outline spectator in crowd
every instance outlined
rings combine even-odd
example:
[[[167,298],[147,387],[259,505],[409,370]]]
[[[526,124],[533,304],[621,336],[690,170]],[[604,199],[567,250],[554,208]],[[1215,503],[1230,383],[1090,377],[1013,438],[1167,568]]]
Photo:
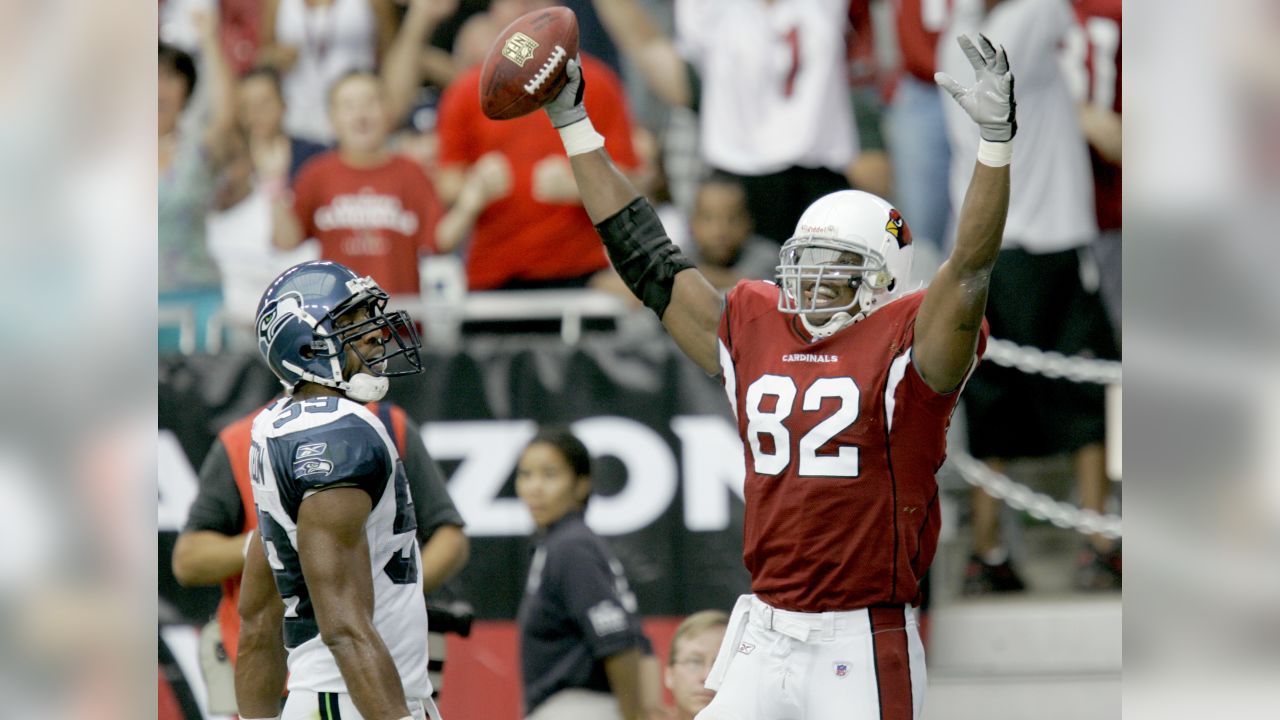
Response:
[[[950,151],[943,111],[943,99],[934,82],[937,41],[947,22],[948,4],[916,0],[894,0],[896,37],[901,57],[901,65],[895,78],[886,126],[894,179],[894,199],[905,217],[911,218],[911,227],[917,243],[915,263],[930,275],[936,264],[921,255],[935,253],[940,261],[947,248],[947,230],[950,213],[948,182]],[[922,253],[924,245],[930,248]]]
[[[622,566],[605,542],[584,523],[585,508],[592,489],[590,456],[581,441],[565,429],[542,428],[521,454],[516,471],[516,492],[530,512],[537,528],[530,569],[518,614],[525,712],[528,720],[554,720],[571,716],[601,720],[648,718],[657,711],[657,673],[645,668],[656,663],[640,624],[635,596],[630,590]]]
[[[1072,55],[1068,69],[1073,72],[1075,95],[1079,103],[1081,125],[1089,145],[1095,192],[1094,198],[1099,235],[1091,246],[1098,271],[1099,295],[1108,315],[1117,347],[1121,346],[1122,248],[1122,150],[1121,36],[1122,4],[1120,0],[1074,0],[1073,6],[1077,23],[1070,33],[1067,47],[1082,54]],[[1074,585],[1083,589],[1113,589],[1121,583],[1121,554],[1117,546],[1094,537],[1090,546],[1080,552]],[[1105,506],[1110,483],[1104,478],[1082,500],[1089,507],[1100,510]]]
[[[484,117],[477,101],[481,66],[477,64],[464,71],[442,95],[439,112],[439,190],[451,210],[439,236],[441,252],[451,250],[469,237],[467,248],[467,279],[470,290],[605,286],[614,275],[581,203],[557,133],[537,115],[497,122]],[[620,166],[633,171],[639,164],[632,145],[632,129],[620,80],[605,65],[582,53],[584,72],[593,89],[592,114]],[[489,45],[501,30],[521,14],[549,4],[543,0],[500,0],[492,5],[487,20],[471,18],[464,30],[467,52]]]
[[[271,199],[262,188],[287,173],[287,155],[271,153],[254,157],[250,149],[250,139],[241,131],[233,131],[225,141],[226,155],[219,170],[217,187],[205,220],[206,236],[209,249],[219,268],[222,279],[222,316],[227,346],[236,350],[256,348],[255,311],[262,289],[283,270],[299,263],[319,258],[316,243],[306,243],[285,252],[272,246]]]
[[[954,76],[969,64],[955,38],[977,32],[1002,39],[1012,66],[1018,68],[1019,125],[1008,216],[997,272],[992,275],[986,314],[993,337],[1058,353],[1113,359],[1119,354],[1095,284],[1087,287],[1087,247],[1097,234],[1088,153],[1075,103],[1063,77],[1057,49],[1073,23],[1070,6],[1057,0],[1007,0],[960,4],[939,43],[938,68]],[[984,363],[974,373],[964,393],[970,452],[1001,473],[1009,460],[1072,452],[1082,506],[1102,512],[1110,485],[1105,470],[1105,425],[1103,388]],[[999,537],[1000,501],[975,488],[973,494],[974,546],[963,581],[965,594],[1022,590],[1025,586]],[[978,147],[967,115],[951,103],[944,103],[951,150],[951,207],[959,208]],[[1094,535],[1087,544],[1085,565],[1108,570],[1090,586],[1120,586],[1118,548],[1108,539]]]
[[[186,586],[222,584],[222,597],[217,610],[216,621],[204,631],[217,633],[229,665],[236,658],[240,620],[237,607],[245,547],[250,533],[257,527],[249,476],[251,425],[259,410],[255,410],[221,430],[200,468],[198,493],[189,511],[187,523],[173,549],[172,566],[176,580]],[[376,402],[365,405],[387,428],[404,463],[416,520],[424,595],[428,595],[464,568],[469,556],[469,542],[462,530],[464,523],[448,494],[442,474],[426,450],[418,427],[404,410],[390,403]],[[205,667],[206,675],[217,670]]]
[[[287,251],[276,250],[272,244],[271,200],[267,190],[281,187],[295,178],[303,163],[325,150],[323,146],[285,134],[283,127],[284,104],[278,76],[271,68],[253,68],[238,80],[235,97],[236,126],[223,141],[226,151],[218,170],[218,185],[206,221],[206,240],[222,274],[223,313],[229,344],[237,348],[254,346],[254,313],[263,288],[284,269],[319,256],[313,243]]]
[[[313,158],[300,173],[289,194],[282,183],[271,189],[273,200],[273,241],[277,247],[288,251],[309,237],[319,240],[322,257],[347,265],[359,275],[371,275],[390,294],[416,294],[419,290],[418,255],[433,252],[435,225],[441,215],[433,185],[419,164],[392,151],[388,141],[392,127],[403,117],[418,89],[418,51],[428,33],[443,17],[435,12],[441,5],[433,0],[415,0],[388,54],[381,76],[357,70],[339,79],[330,90],[329,111],[338,140],[337,149]]]
[[[392,0],[264,0],[258,60],[260,64],[274,68],[282,78],[287,110],[284,122],[289,134],[327,145],[336,138],[335,131],[325,110],[329,90],[336,81],[355,70],[374,71],[382,54],[389,52],[396,31]]]
[[[737,177],[716,172],[700,183],[696,194],[690,225],[695,251],[692,258],[711,284],[722,292],[726,292],[743,279],[774,279],[779,261],[778,245],[753,233],[753,222],[748,208],[746,191]]]
[[[870,0],[850,0],[848,7],[849,30],[846,34],[851,104],[856,129],[858,152],[844,173],[849,185],[882,197],[891,197],[893,190],[893,170],[882,127],[885,110],[884,79],[878,58],[874,33]]]
[[[1121,0],[1076,0],[1072,3],[1077,23],[1068,36],[1066,45],[1067,65],[1074,95],[1080,104],[1081,125],[1089,145],[1094,180],[1096,215],[1100,234],[1093,247],[1100,274],[1100,293],[1119,342],[1121,338],[1121,307],[1122,149],[1122,95]]]
[[[728,614],[720,610],[704,610],[689,615],[677,628],[672,640],[668,665],[664,672],[664,684],[672,694],[675,704],[674,720],[691,720],[714,699],[715,692],[705,687],[705,682],[717,655],[729,622]]]
[[[173,304],[194,309],[198,345],[203,345],[205,328],[220,304],[220,275],[207,247],[204,222],[215,185],[215,169],[225,151],[222,141],[233,126],[232,79],[218,40],[216,18],[200,12],[195,19],[199,35],[202,72],[198,73],[194,58],[181,49],[161,43],[158,48],[158,208],[157,223],[159,254],[158,288],[160,305]],[[205,88],[196,94],[198,75],[203,75]],[[170,345],[162,332],[161,348]]]
[[[846,56],[850,4],[845,0],[793,3],[758,0],[677,0],[675,5],[676,41],[667,38],[635,0],[593,0],[599,17],[621,51],[635,64],[656,94],[671,105],[693,107],[700,115],[700,137],[704,159],[712,168],[740,176],[746,189],[757,232],[779,243],[790,237],[801,212],[816,198],[847,187],[859,152],[858,135],[852,110]]]
[[[250,70],[239,79],[236,97],[236,120],[247,139],[250,153],[257,174],[262,176],[265,168],[286,167],[289,181],[295,179],[302,166],[310,159],[326,150],[326,146],[286,133],[283,123],[286,108],[279,74],[270,67],[259,67]]]

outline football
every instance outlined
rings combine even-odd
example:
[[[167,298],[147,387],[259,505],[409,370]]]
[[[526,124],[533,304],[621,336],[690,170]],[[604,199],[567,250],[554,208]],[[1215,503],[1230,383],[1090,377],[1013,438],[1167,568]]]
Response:
[[[481,73],[479,88],[481,108],[487,117],[497,120],[517,118],[540,108],[561,90],[568,80],[564,71],[567,61],[578,55],[578,26],[574,11],[564,7],[551,7],[526,14],[518,18],[502,31],[486,55]]]

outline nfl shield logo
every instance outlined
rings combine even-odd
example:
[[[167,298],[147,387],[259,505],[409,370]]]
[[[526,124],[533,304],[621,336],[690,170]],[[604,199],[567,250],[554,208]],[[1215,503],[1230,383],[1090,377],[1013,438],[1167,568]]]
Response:
[[[842,661],[833,663],[834,672],[836,676],[842,678],[847,676],[849,671],[849,666],[847,662]]]

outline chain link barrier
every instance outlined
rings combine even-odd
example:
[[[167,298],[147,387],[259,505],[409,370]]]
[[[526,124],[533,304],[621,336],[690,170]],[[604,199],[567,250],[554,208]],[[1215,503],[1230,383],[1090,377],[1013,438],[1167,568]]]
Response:
[[[1121,517],[1117,515],[1103,515],[1091,510],[1080,508],[1034,490],[990,469],[986,464],[963,452],[950,451],[947,462],[969,484],[981,488],[990,495],[1018,510],[1062,528],[1071,529],[1084,534],[1097,534],[1114,539],[1121,538]],[[1016,344],[1010,341],[990,337],[984,359],[1026,373],[1075,382],[1107,385],[1122,383],[1121,362],[1065,356],[1059,353]]]

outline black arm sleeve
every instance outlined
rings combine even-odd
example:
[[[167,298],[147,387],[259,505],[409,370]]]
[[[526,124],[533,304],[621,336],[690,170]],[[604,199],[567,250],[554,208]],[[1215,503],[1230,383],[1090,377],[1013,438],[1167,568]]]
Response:
[[[465,526],[462,518],[448,494],[443,474],[425,448],[419,426],[406,417],[403,456],[404,467],[408,478],[410,495],[413,500],[417,525],[417,539],[420,545],[426,543],[437,528],[443,525]]]
[[[184,532],[203,531],[212,531],[231,536],[239,534],[244,526],[245,513],[226,447],[218,437],[207,454],[199,472],[198,493],[189,511]]]
[[[596,225],[615,269],[632,292],[661,319],[670,302],[675,277],[680,271],[695,267],[669,239],[656,213],[648,202],[642,197],[634,200],[619,212]]]

